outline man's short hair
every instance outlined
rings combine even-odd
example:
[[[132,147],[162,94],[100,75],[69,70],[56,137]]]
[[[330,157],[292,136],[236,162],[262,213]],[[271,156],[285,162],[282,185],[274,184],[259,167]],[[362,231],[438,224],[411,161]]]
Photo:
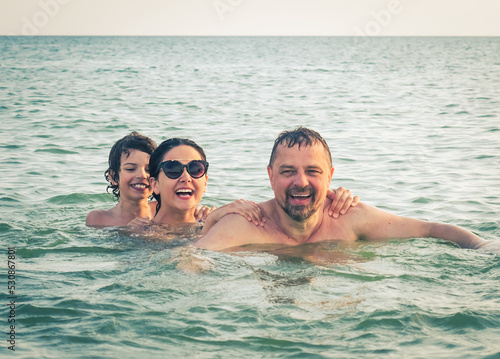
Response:
[[[298,145],[300,150],[300,146],[310,146],[314,144],[319,143],[324,147],[326,153],[329,160],[330,166],[332,163],[332,159],[330,150],[328,145],[319,133],[313,130],[303,127],[299,127],[291,131],[283,131],[278,137],[275,141],[270,157],[269,166],[272,167],[274,163],[277,156],[277,147],[281,144],[290,148],[295,147],[293,146]]]

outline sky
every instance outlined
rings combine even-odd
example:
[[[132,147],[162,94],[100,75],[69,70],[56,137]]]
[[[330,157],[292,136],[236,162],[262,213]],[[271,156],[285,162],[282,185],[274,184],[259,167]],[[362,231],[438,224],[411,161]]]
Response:
[[[246,36],[500,36],[500,0],[0,0],[0,35],[137,35],[168,36],[225,36],[229,35]]]

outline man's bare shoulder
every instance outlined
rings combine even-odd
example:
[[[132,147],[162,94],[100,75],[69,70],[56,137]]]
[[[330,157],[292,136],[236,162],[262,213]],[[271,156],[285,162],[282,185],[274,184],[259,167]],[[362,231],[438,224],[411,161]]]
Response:
[[[361,202],[359,202],[355,207],[351,207],[346,213],[336,218],[331,217],[328,212],[331,203],[326,203],[323,212],[323,222],[322,229],[316,235],[319,240],[332,239],[347,241],[355,241],[360,238],[366,226],[366,222],[371,222],[378,209],[374,207]]]
[[[381,221],[382,220],[391,220],[395,218],[403,218],[401,217],[374,206],[372,206],[362,202],[359,202],[356,206],[351,208],[344,216],[348,218],[357,222],[365,222],[373,220]],[[339,218],[344,217],[340,216]]]
[[[254,243],[264,236],[265,236],[266,230],[262,227],[255,225],[239,214],[228,214],[221,219],[204,235],[195,243],[197,247],[214,250],[221,250],[233,247],[237,247],[247,244]]]
[[[324,218],[326,218],[329,222],[334,223],[341,221],[356,221],[360,220],[365,216],[378,210],[377,208],[362,202],[359,202],[356,206],[350,207],[346,213],[341,215],[336,218],[331,217],[328,213],[330,207],[331,201],[330,199],[327,199],[323,208],[323,212]]]

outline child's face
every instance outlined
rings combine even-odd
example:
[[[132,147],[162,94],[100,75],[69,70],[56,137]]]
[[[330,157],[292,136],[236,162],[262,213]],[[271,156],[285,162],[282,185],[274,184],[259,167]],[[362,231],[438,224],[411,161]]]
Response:
[[[125,199],[125,198],[136,201],[149,198],[153,192],[150,184],[149,163],[150,154],[137,150],[130,150],[129,155],[123,154],[121,156],[121,161],[118,184],[120,193],[120,199]]]

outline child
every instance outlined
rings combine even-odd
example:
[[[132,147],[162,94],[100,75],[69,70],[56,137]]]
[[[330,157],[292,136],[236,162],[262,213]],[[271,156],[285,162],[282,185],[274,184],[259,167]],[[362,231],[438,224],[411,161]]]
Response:
[[[119,202],[112,208],[108,210],[94,210],[89,213],[86,218],[86,225],[93,227],[126,226],[133,220],[138,217],[152,219],[156,212],[156,202],[150,202],[149,199],[152,194],[149,171],[149,160],[150,156],[157,147],[156,143],[151,139],[135,131],[116,142],[111,149],[108,162],[109,166],[105,173],[105,178],[109,183],[107,190],[111,189]]]

